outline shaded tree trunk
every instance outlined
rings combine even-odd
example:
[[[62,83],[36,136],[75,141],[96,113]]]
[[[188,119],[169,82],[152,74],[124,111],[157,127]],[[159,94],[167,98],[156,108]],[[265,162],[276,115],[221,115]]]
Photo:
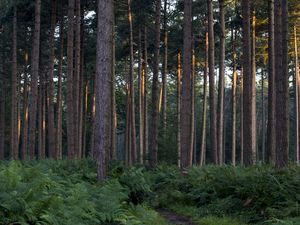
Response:
[[[12,88],[11,119],[11,134],[10,138],[11,138],[10,142],[11,146],[11,158],[15,160],[19,159],[18,150],[18,127],[17,129],[18,123],[18,95],[17,91],[18,87],[17,68],[17,4],[16,0],[14,0],[13,3],[13,34],[12,41],[13,39],[12,54]]]
[[[111,86],[110,82],[112,75],[112,65],[113,59],[112,52],[113,44],[112,46],[113,34],[113,1],[100,0],[98,3],[98,17],[97,40],[97,47],[96,70],[96,104],[95,127],[95,147],[98,152],[98,156],[97,160],[98,164],[97,175],[99,181],[103,181],[106,176],[106,165],[105,158],[106,149],[109,148],[110,124],[110,110],[106,110],[111,107]]]
[[[202,166],[205,164],[206,146],[206,127],[207,101],[207,84],[208,66],[208,57],[209,45],[208,32],[206,32],[205,51],[205,63],[204,74],[203,93],[203,109],[202,120],[201,139],[201,149],[200,162],[200,166]]]
[[[276,141],[275,132],[275,61],[275,57],[274,34],[274,0],[269,0],[269,12],[268,35],[268,114],[267,137],[267,156],[266,158],[267,162],[275,162],[275,145]]]
[[[289,91],[288,86],[289,82],[288,69],[288,43],[287,39],[288,31],[288,21],[287,4],[287,0],[275,0],[275,25],[276,29],[275,38],[275,62],[276,66],[275,71],[276,97],[275,115],[276,123],[276,159],[275,164],[277,168],[282,168],[288,166],[288,154],[289,142],[288,138],[289,134],[289,120],[288,113]]]
[[[254,127],[253,123],[257,122],[253,120],[254,116],[253,115],[255,112],[253,108],[253,79],[253,75],[251,71],[251,47],[250,24],[250,0],[242,0],[242,5],[243,27],[243,84],[244,88],[243,93],[243,108],[244,112],[243,121],[243,127],[248,132],[243,132],[243,136],[244,164],[247,166],[255,164],[255,159],[254,154],[255,156],[256,150],[255,143],[253,143],[255,132],[253,129]]]
[[[74,122],[73,126],[74,146],[73,152],[74,150],[74,157],[79,158],[80,158],[79,153],[80,138],[79,135],[80,135],[79,128],[79,106],[80,88],[81,56],[81,9],[80,0],[75,0],[75,17],[76,15],[75,24],[75,61],[73,77],[73,111],[74,115],[73,118]]]
[[[295,153],[296,155],[295,160],[296,158],[296,163],[299,164],[299,156],[300,158],[299,151],[299,104],[299,88],[300,84],[299,75],[299,70],[298,51],[297,34],[297,30],[295,25],[294,30],[294,39],[295,59],[295,78],[296,82],[295,87],[295,91],[296,109],[296,149]]]
[[[5,106],[6,108],[5,100],[6,92],[5,83],[4,64],[4,59],[2,50],[0,53],[0,77],[0,160],[4,160],[5,152]],[[3,47],[3,43],[1,40],[0,43],[1,48]],[[2,40],[2,36],[0,33],[0,37]]]
[[[223,121],[224,115],[224,93],[225,71],[225,25],[224,4],[224,0],[219,0],[219,4],[220,16],[219,20],[220,20],[220,45],[219,66],[219,86],[218,99],[218,103],[217,130],[217,144],[219,164],[222,165],[223,163],[223,149],[224,119]]]
[[[262,150],[262,161],[264,164],[265,160],[265,136],[266,132],[265,130],[266,126],[265,121],[265,101],[264,97],[265,99],[264,92],[264,72],[263,69],[261,73],[262,90],[261,95],[262,101],[261,99],[262,103],[261,102],[262,106],[262,148],[261,146]]]
[[[207,0],[208,14],[208,27],[209,49],[209,55],[208,59],[209,69],[209,90],[210,112],[210,134],[211,150],[211,154],[212,162],[217,165],[218,161],[217,146],[217,141],[216,120],[215,95],[215,72],[214,74],[215,58],[214,47],[215,43],[214,40],[213,11],[213,7],[212,0]]]
[[[185,0],[184,3],[184,41],[183,64],[183,69],[182,88],[181,111],[181,154],[181,168],[186,168],[190,166],[192,161],[191,158],[191,127],[192,119],[191,110],[192,106],[191,89],[191,83],[192,53],[192,22],[191,24],[192,18],[192,0]]]
[[[240,79],[241,79],[240,84],[240,150],[240,164],[243,165],[244,165],[244,84],[243,79],[244,81],[244,75],[243,70],[242,68]]]
[[[167,119],[167,83],[168,63],[168,39],[167,20],[167,7],[168,1],[166,0],[164,0],[164,14],[163,23],[164,43],[164,57],[163,62],[162,81],[162,111],[163,123],[163,127],[164,135],[166,135]]]
[[[138,44],[139,52],[138,50],[139,58],[139,64],[138,83],[138,99],[139,119],[139,163],[142,164],[143,164],[143,151],[144,153],[143,146],[144,146],[143,141],[144,136],[143,133],[144,129],[143,127],[144,123],[143,121],[144,115],[143,117],[144,108],[143,110],[144,105],[143,102],[144,98],[144,94],[143,90],[144,86],[143,81],[144,83],[144,69],[142,63],[142,41],[141,27],[139,27],[139,37]]]
[[[157,163],[158,143],[158,139],[159,117],[159,82],[158,77],[159,73],[160,45],[160,18],[161,0],[156,0],[156,5],[155,9],[156,13],[155,20],[155,41],[154,62],[153,74],[152,93],[152,108],[151,112],[152,118],[151,128],[150,143],[151,148],[150,157],[150,165],[154,167]]]
[[[195,147],[195,108],[195,83],[196,85],[195,76],[195,52],[194,48],[195,48],[194,44],[194,40],[193,39],[192,56],[192,62],[191,81],[191,127],[190,152],[190,157],[189,155],[190,161],[190,165],[194,164],[193,163],[193,159]]]
[[[74,84],[73,80],[74,76],[74,62],[73,64],[74,56],[74,12],[75,4],[74,0],[69,0],[68,3],[68,36],[67,41],[68,39],[67,48],[67,131],[68,153],[68,158],[72,160],[75,156],[74,147],[75,149],[74,121],[74,95],[73,88]]]
[[[130,151],[131,157],[131,161],[130,165],[136,162],[137,151],[136,150],[136,138],[135,117],[135,112],[134,85],[134,63],[133,38],[133,34],[132,13],[131,8],[132,0],[128,0],[128,19],[129,23],[130,43],[130,58],[129,79],[129,86],[130,92],[129,90],[130,106],[130,126],[131,146]]]
[[[60,25],[59,31],[60,43],[60,53],[59,57],[58,74],[58,83],[57,102],[57,119],[56,138],[56,144],[57,154],[56,158],[61,160],[63,155],[62,150],[62,101],[62,76],[63,72],[62,70],[63,64],[64,50],[64,21],[63,8],[61,8]]]
[[[31,82],[29,100],[29,116],[30,114],[29,123],[29,153],[30,159],[34,159],[35,158],[35,154],[36,134],[35,136],[36,128],[37,105],[38,84],[39,70],[39,65],[40,37],[40,24],[41,4],[41,0],[35,0],[35,24],[33,38],[31,68]]]
[[[49,45],[50,51],[49,65],[48,86],[48,95],[49,99],[48,110],[48,131],[49,153],[49,157],[55,159],[57,155],[56,151],[57,151],[55,144],[55,135],[54,114],[54,84],[53,80],[54,74],[54,68],[55,48],[54,44],[55,39],[54,34],[55,36],[56,18],[56,0],[52,0],[51,3],[51,24]]]

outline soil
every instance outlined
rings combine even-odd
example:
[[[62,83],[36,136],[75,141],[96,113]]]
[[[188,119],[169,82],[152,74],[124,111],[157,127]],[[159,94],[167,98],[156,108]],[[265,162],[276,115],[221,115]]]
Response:
[[[176,213],[166,209],[157,209],[157,212],[171,224],[178,225],[196,225],[192,220],[186,217],[176,214]]]

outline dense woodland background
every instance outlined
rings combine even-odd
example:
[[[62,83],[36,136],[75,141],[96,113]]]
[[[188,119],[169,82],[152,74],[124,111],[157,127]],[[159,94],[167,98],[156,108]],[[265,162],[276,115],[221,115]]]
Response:
[[[0,41],[1,58],[0,65],[1,80],[0,111],[0,159],[78,159],[88,157],[100,159],[105,168],[110,160],[124,161],[126,165],[149,164],[153,166],[162,161],[178,165],[185,168],[193,164],[202,165],[206,163],[223,164],[238,164],[275,163],[277,167],[286,167],[289,161],[299,163],[299,65],[298,61],[300,4],[297,0],[283,1],[227,1],[176,1],[170,0],[114,1],[71,0],[67,1],[45,0],[0,0],[0,20],[1,24]],[[100,96],[102,92],[107,94],[105,102]]]

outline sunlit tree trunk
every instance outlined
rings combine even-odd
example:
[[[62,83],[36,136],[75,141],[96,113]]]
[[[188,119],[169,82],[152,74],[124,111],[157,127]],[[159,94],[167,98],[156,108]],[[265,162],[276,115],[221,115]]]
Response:
[[[202,166],[205,164],[206,146],[206,128],[207,102],[207,84],[208,66],[208,55],[209,45],[208,32],[206,32],[205,51],[205,64],[204,73],[203,92],[203,109],[202,120],[201,139],[201,149],[200,162],[200,166]]]
[[[262,85],[261,89],[262,87],[261,95],[262,103],[261,101],[262,107],[262,148],[261,146],[262,150],[262,161],[264,164],[265,160],[265,136],[266,132],[265,130],[266,126],[265,119],[265,105],[264,82],[264,70],[262,70],[261,75],[262,76],[261,79]]]
[[[232,30],[232,38],[233,58],[233,67],[232,86],[232,153],[231,157],[232,165],[235,166],[236,164],[236,132],[237,132],[236,128],[237,120],[236,116],[237,98],[236,93],[237,75],[237,71],[236,58],[237,54],[236,53],[236,29],[235,32],[233,27]]]
[[[39,69],[39,65],[40,37],[40,22],[41,4],[41,0],[35,0],[35,20],[34,24],[35,24],[33,36],[32,52],[31,69],[31,80],[29,100],[29,116],[30,114],[29,121],[29,153],[30,159],[34,159],[35,157],[36,131],[36,125],[37,105],[38,85]]]
[[[152,92],[152,96],[151,125],[150,146],[150,165],[154,167],[157,163],[158,141],[159,116],[159,82],[158,77],[159,73],[160,51],[160,20],[161,0],[156,0],[155,12],[155,40],[154,61],[153,75]]]
[[[191,81],[191,127],[190,152],[190,157],[189,155],[190,161],[190,165],[192,165],[193,161],[194,152],[195,148],[195,110],[195,83],[196,85],[195,78],[195,56],[194,41],[193,39],[192,56]]]
[[[244,81],[244,76],[243,69],[242,69],[240,77],[240,150],[240,164],[243,165],[244,165],[244,84],[243,79]]]
[[[180,167],[181,163],[181,126],[180,127],[181,121],[180,123],[181,119],[181,54],[180,50],[178,50],[177,57],[177,147],[178,163],[178,167]]]

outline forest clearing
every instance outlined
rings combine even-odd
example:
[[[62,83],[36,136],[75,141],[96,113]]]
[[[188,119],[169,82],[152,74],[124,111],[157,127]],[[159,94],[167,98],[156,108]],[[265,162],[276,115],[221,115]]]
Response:
[[[300,0],[64,0],[0,0],[0,225],[178,225],[300,225],[300,72],[299,58],[300,36]]]

